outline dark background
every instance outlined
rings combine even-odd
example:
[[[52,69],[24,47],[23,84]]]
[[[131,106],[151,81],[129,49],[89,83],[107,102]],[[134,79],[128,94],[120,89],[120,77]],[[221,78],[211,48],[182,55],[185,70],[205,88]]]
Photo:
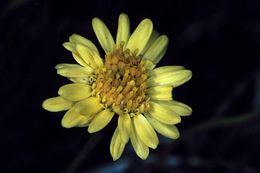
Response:
[[[211,0],[135,1],[112,0],[78,1],[11,0],[0,2],[0,74],[1,83],[0,94],[1,98],[0,129],[1,140],[0,145],[0,172],[116,172],[163,172],[186,173],[220,172],[235,173],[260,173],[259,159],[260,153],[260,120],[259,116],[260,100],[260,60],[259,56],[260,40],[260,0]],[[113,162],[109,152],[109,143],[116,124],[116,120],[103,130],[95,134],[88,134],[86,129],[82,128],[65,129],[60,126],[63,113],[51,113],[41,109],[41,104],[44,99],[57,95],[57,89],[70,81],[57,75],[54,66],[59,63],[74,63],[71,54],[62,47],[62,43],[66,41],[71,34],[78,33],[88,38],[98,45],[97,40],[91,27],[91,19],[96,16],[100,17],[107,25],[115,37],[116,32],[118,16],[122,11],[130,16],[132,31],[142,19],[147,17],[153,20],[155,29],[161,33],[169,35],[170,41],[168,52],[158,65],[182,65],[193,71],[193,79],[186,84],[175,89],[173,94],[175,99],[190,105],[194,111],[192,116],[183,118],[182,123],[177,125],[181,133],[181,137],[176,142],[162,137],[159,146],[155,151],[151,151],[147,160],[143,161],[136,156],[131,146],[128,145],[121,159],[117,162]]]

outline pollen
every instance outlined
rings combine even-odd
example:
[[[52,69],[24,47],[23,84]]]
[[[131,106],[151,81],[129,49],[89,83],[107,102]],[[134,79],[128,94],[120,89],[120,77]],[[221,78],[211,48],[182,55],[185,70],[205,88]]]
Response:
[[[145,93],[147,86],[146,82],[147,78],[146,72],[141,62],[141,55],[137,56],[137,51],[131,53],[129,49],[124,50],[123,43],[117,47],[115,46],[112,51],[105,55],[105,63],[103,68],[98,69],[95,76],[91,76],[93,83],[92,85],[94,90],[93,95],[99,98],[100,102],[104,105],[105,108],[111,108],[119,114],[127,114],[135,115],[141,112],[147,111],[149,106],[148,103],[149,98],[147,97]]]

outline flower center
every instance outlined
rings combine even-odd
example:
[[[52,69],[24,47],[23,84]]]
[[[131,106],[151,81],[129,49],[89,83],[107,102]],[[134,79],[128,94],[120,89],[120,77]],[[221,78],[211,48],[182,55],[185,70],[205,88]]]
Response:
[[[111,107],[117,114],[128,113],[133,116],[136,114],[147,111],[149,107],[148,101],[149,99],[145,93],[147,85],[146,83],[147,77],[146,72],[144,67],[141,63],[141,57],[137,56],[135,52],[130,52],[130,49],[124,50],[122,44],[119,48],[115,48],[112,52],[105,54],[105,64],[103,68],[99,69],[96,73],[95,77],[95,81],[93,84],[94,91],[94,95],[99,98],[101,103],[107,108]]]

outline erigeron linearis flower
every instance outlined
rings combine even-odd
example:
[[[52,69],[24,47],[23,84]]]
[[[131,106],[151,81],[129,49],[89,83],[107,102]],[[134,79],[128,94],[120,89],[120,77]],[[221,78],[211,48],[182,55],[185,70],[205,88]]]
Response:
[[[149,148],[155,149],[159,142],[156,131],[162,135],[174,139],[179,138],[179,132],[175,125],[181,121],[181,116],[190,115],[192,111],[190,107],[180,102],[173,100],[172,95],[172,89],[184,83],[190,79],[192,75],[191,71],[186,69],[182,66],[167,66],[154,68],[164,55],[166,51],[168,43],[168,37],[165,35],[159,35],[153,28],[153,22],[149,19],[143,19],[130,36],[130,23],[127,14],[120,14],[118,22],[118,28],[115,42],[110,32],[105,24],[98,18],[92,19],[92,24],[94,31],[101,46],[105,52],[105,56],[102,60],[100,53],[94,44],[89,40],[79,35],[75,34],[69,37],[69,42],[65,42],[63,45],[67,50],[71,51],[74,58],[78,64],[58,64],[56,68],[59,75],[66,77],[74,83],[67,84],[58,89],[59,96],[47,99],[43,103],[43,108],[52,112],[67,111],[63,117],[62,122],[62,126],[66,128],[77,127],[87,127],[89,133],[94,133],[104,128],[112,119],[116,115],[118,123],[117,127],[114,132],[110,145],[110,152],[114,160],[119,159],[122,154],[126,144],[130,140],[137,155],[142,159],[146,159],[149,154]]]

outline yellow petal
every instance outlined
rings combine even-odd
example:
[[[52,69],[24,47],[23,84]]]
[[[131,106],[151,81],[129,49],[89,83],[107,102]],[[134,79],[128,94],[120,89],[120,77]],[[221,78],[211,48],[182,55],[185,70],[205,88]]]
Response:
[[[94,72],[94,70],[90,67],[88,66],[84,67],[80,66],[76,67],[76,66],[74,67],[70,66],[72,67],[66,66],[68,67],[59,68],[61,67],[56,68],[57,70],[57,74],[58,74],[65,77],[86,77],[93,74]]]
[[[153,70],[148,72],[148,75],[151,76],[158,76],[160,75],[174,72],[185,69],[183,66],[161,66],[163,67],[159,67]]]
[[[167,106],[162,104],[159,104],[153,101],[150,101],[150,109],[148,111],[152,117],[161,122],[167,124],[176,124],[180,122],[181,120],[180,116],[175,112]]]
[[[192,76],[192,72],[189,70],[178,70],[176,71],[172,71],[159,74],[158,75],[155,71],[154,74],[154,75],[150,77],[147,81],[147,83],[149,87],[163,85],[171,85],[172,87],[176,87],[188,81]]]
[[[144,160],[148,157],[149,153],[149,149],[140,139],[137,135],[135,129],[136,128],[131,128],[130,139],[133,147],[136,153],[140,158]]]
[[[137,55],[139,55],[142,51],[147,43],[149,39],[153,29],[153,24],[151,20],[149,19],[144,19],[137,27],[133,33],[130,37],[128,42],[126,48],[128,48],[133,52],[137,50],[138,51]]]
[[[76,50],[77,50],[79,54],[86,63],[91,67],[95,69],[97,69],[99,67],[103,66],[103,62],[102,60],[96,52],[81,44],[77,44],[76,46]]]
[[[115,129],[117,130],[115,130],[111,140],[110,147],[110,152],[112,157],[114,161],[119,159],[121,156],[124,150],[125,146],[126,143],[125,143],[121,140],[118,128]]]
[[[71,109],[67,111],[65,115],[63,116],[62,121],[61,123],[63,127],[68,128],[70,128],[80,126],[82,127],[83,125],[88,123],[91,119],[93,117],[89,116],[84,116],[79,113],[73,108],[71,108]]]
[[[72,52],[75,52],[75,44],[70,42],[65,42],[64,44],[63,42],[63,47]]]
[[[113,45],[114,47],[115,43],[111,34],[106,25],[98,18],[93,18],[92,22],[92,26],[96,35],[97,38],[101,46],[104,50],[106,52],[111,52],[113,49]]]
[[[94,43],[87,39],[77,34],[73,34],[69,37],[69,41],[75,44],[79,44],[79,43],[84,45],[88,47],[93,51],[95,51],[99,56],[99,52],[97,48],[94,44]]]
[[[91,86],[83,84],[68,84],[63,86],[58,90],[58,94],[67,99],[71,101],[79,101],[84,99],[90,96],[92,91],[92,90]]]
[[[142,51],[141,55],[142,53],[142,55],[149,49],[152,44],[160,35],[157,31],[153,30],[151,35],[147,43]]]
[[[55,67],[55,69],[70,68],[74,67],[79,68],[83,67],[77,64],[72,64],[64,63],[60,63],[62,64],[57,64]]]
[[[151,61],[147,59],[142,59],[141,62],[144,68],[149,71],[153,69],[156,65]]]
[[[98,98],[94,97],[90,97],[88,98],[83,100],[79,102],[75,105],[76,110],[82,114],[85,115],[90,115],[98,113],[103,107],[100,103]]]
[[[149,116],[149,112],[148,114],[145,114],[147,119],[149,122],[158,133],[162,134],[162,135],[172,139],[176,139],[179,138],[180,135],[178,130],[175,125],[168,125],[160,122],[153,118]]]
[[[78,63],[84,67],[87,66],[89,66],[89,64],[85,62],[83,58],[81,57],[77,51],[76,49],[74,53],[73,51],[72,54],[73,57],[77,62]]]
[[[79,83],[87,84],[92,83],[90,82],[88,77],[93,74],[94,70],[90,67],[89,66],[85,67],[83,67],[77,64],[73,64],[61,63],[62,64],[58,64],[54,67],[57,69],[57,73],[69,78],[72,82]],[[82,76],[84,77],[68,77],[70,76]],[[68,72],[68,69],[72,69],[72,72]],[[80,71],[80,75],[77,73]],[[81,74],[82,72],[83,71],[83,74]],[[64,70],[65,68],[67,70]],[[80,69],[81,69],[83,70],[79,70]],[[62,68],[63,70],[61,70]]]
[[[162,105],[164,105],[168,107],[170,109],[177,113],[178,115],[185,116],[191,115],[192,111],[191,107],[190,107],[187,105],[183,103],[176,101],[172,100],[170,101],[155,101],[158,103]]]
[[[84,60],[84,59],[79,53],[76,48],[76,45],[79,44],[84,46],[87,47],[87,46],[81,43],[76,43],[78,44],[70,42],[65,42],[64,44],[63,42],[63,46],[68,50],[71,51],[74,58],[79,64],[85,67],[85,66],[89,66],[89,63]],[[90,47],[89,49],[91,49]],[[94,49],[93,51],[95,51]]]
[[[57,97],[55,97],[47,99],[42,103],[42,107],[47,110],[51,112],[55,112],[64,111],[70,109],[72,105],[72,102],[63,98],[59,96]]]
[[[57,69],[57,73],[61,75],[70,78],[68,79],[75,83],[89,84],[92,83],[89,79],[90,76],[93,75],[94,71],[95,70],[90,67],[91,66],[83,67],[77,64],[71,64],[61,63],[63,64],[58,64],[54,67]],[[64,70],[61,70],[62,69]],[[74,77],[71,77],[72,76]]]
[[[129,115],[130,114],[120,114],[118,118],[118,127],[120,134],[121,137],[124,142],[127,143],[129,139],[130,135],[131,125],[131,119]]]
[[[95,68],[96,68],[96,64],[93,62],[91,54],[89,48],[81,44],[76,44],[76,50],[84,62],[88,64],[90,67]]]
[[[156,65],[159,62],[164,55],[167,49],[168,44],[168,40],[169,41],[167,36],[165,35],[161,35],[163,36],[158,37],[152,44],[150,47],[145,53],[143,57],[144,59],[148,59],[155,63]]]
[[[151,99],[158,100],[172,100],[172,86],[166,85],[162,86],[160,86],[152,87],[146,90],[146,92],[149,96]]]
[[[129,19],[127,15],[122,13],[123,14],[120,14],[118,21],[118,27],[116,39],[116,44],[119,45],[120,45],[121,42],[124,42],[126,44],[129,38],[130,34],[130,23]]]
[[[155,149],[157,146],[159,142],[158,138],[156,133],[150,124],[147,120],[142,114],[139,114],[135,116],[134,115],[133,119],[135,130],[137,134],[144,144],[151,148]]]
[[[93,54],[91,54],[94,61],[97,66],[98,67],[102,67],[104,64],[102,59],[96,52],[92,51],[91,53]]]
[[[88,77],[73,77],[68,79],[75,83],[87,84],[91,84],[92,83],[89,79]]]
[[[81,123],[76,125],[75,127],[88,127],[89,125],[89,123],[90,121],[86,123],[82,123],[81,125]],[[93,118],[93,117],[92,116],[92,118]]]
[[[93,119],[89,125],[88,130],[89,133],[93,133],[98,131],[102,129],[110,122],[114,115],[114,111],[113,113],[110,109],[106,109],[102,111],[95,115]]]

